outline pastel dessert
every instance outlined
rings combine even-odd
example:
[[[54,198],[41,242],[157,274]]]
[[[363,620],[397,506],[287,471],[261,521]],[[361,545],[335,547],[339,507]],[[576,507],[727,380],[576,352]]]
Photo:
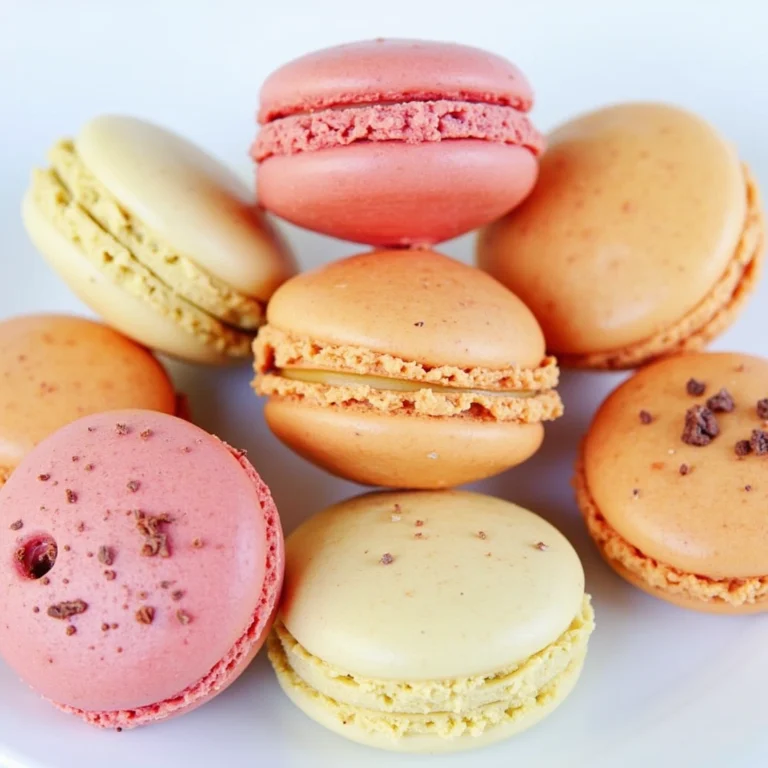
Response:
[[[732,145],[702,118],[676,107],[650,103],[628,103],[601,109],[569,121],[550,134],[537,188],[525,204],[481,233],[477,250],[478,264],[525,300],[542,325],[549,349],[566,366],[593,368],[632,368],[669,353],[700,350],[735,319],[757,282],[763,259],[765,229],[757,184]]]
[[[28,452],[38,443],[61,427],[86,415],[108,410],[136,408],[173,414],[179,407],[173,384],[161,364],[145,349],[108,327],[81,317],[52,314],[40,314],[10,318],[0,323],[0,486]]]
[[[563,404],[555,390],[559,375],[555,359],[545,356],[543,335],[533,315],[518,298],[483,272],[428,250],[363,253],[297,276],[278,289],[268,307],[267,322],[254,343],[257,393],[270,397],[264,409],[267,423],[276,436],[305,458],[339,476],[365,484],[407,488],[437,488],[457,485],[493,475],[530,458],[543,440],[543,422],[561,416]]]
[[[339,503],[305,522],[287,539],[284,601],[267,649],[282,689],[307,716],[340,735],[368,746],[405,752],[450,752],[484,746],[508,737],[541,721],[571,692],[581,672],[594,619],[579,557],[564,536],[539,516],[508,502],[482,495],[456,491],[374,493]]]
[[[768,454],[768,360],[737,353],[692,353],[669,358],[646,367],[615,390],[599,409],[583,443],[575,480],[578,501],[590,532],[606,562],[622,577],[650,594],[686,608],[716,613],[752,613],[768,611],[768,483],[766,472]]]
[[[0,613],[0,655],[22,679],[62,710],[77,715],[92,725],[119,730],[148,724],[190,711],[213,698],[237,678],[258,652],[272,624],[282,582],[284,554],[280,521],[270,493],[244,455],[186,421],[157,412],[130,410],[88,416],[67,426],[41,443],[29,454],[0,491]]]
[[[537,159],[543,148],[542,138],[527,117],[533,102],[532,88],[518,68],[499,56],[464,45],[426,41],[377,39],[320,50],[286,64],[271,75],[263,85],[258,120],[261,126],[250,153],[258,166],[257,183],[260,202],[272,212],[300,226],[343,239],[380,246],[432,244],[463,234],[504,214],[528,195],[537,177]]]
[[[288,250],[255,206],[245,186],[227,168],[187,140],[151,123],[125,116],[101,116],[86,123],[76,140],[59,140],[49,153],[50,168],[35,171],[23,204],[24,223],[34,244],[80,299],[120,331],[144,345],[192,362],[216,363],[249,355],[250,343],[263,318],[265,304],[276,287],[296,270]]]

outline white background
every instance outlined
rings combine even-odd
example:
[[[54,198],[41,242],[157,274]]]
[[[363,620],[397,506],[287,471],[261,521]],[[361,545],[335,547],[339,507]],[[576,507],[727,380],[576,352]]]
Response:
[[[389,0],[385,3],[295,0],[232,2],[0,0],[0,318],[32,310],[86,311],[45,267],[25,237],[17,209],[32,167],[43,162],[47,147],[97,113],[115,111],[147,117],[187,134],[223,158],[248,179],[252,173],[248,156],[260,83],[273,68],[309,50],[351,40],[385,36],[454,40],[484,47],[511,58],[527,73],[538,96],[533,118],[543,131],[576,113],[613,101],[638,99],[669,100],[701,112],[731,138],[763,184],[768,184],[768,4],[761,0],[720,2],[697,0],[473,2]],[[408,767],[575,766],[768,766],[768,617],[714,618],[675,609],[631,589],[600,564],[585,534],[568,486],[575,449],[595,407],[619,376],[566,373],[562,387],[568,414],[549,429],[544,449],[526,465],[476,487],[531,507],[560,526],[581,553],[596,606],[598,625],[580,685],[559,711],[537,728],[501,746],[453,757],[414,758],[370,751],[328,733],[296,711],[282,695],[263,656],[237,684],[209,706],[176,721],[121,735],[94,731],[44,704],[0,664],[0,766],[32,768],[269,766]],[[190,393],[198,423],[245,449],[274,492],[287,530],[327,504],[358,492],[355,486],[335,480],[293,456],[265,431],[259,403],[249,390],[250,370],[210,370],[172,365],[179,387]],[[765,282],[736,326],[713,346],[768,355],[768,291]],[[285,228],[304,268],[357,251],[359,247]],[[471,260],[471,236],[444,245],[445,253]]]

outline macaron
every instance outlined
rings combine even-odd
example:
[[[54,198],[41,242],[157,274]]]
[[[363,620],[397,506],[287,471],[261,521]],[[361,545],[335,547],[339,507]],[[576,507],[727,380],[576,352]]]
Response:
[[[543,335],[533,315],[517,297],[481,271],[429,250],[366,252],[294,277],[277,290],[268,307],[267,322],[254,343],[257,393],[270,397],[265,408],[266,421],[275,435],[301,455],[334,474],[364,484],[406,488],[438,488],[452,486],[491,476],[526,460],[538,450],[544,436],[543,422],[562,415],[562,403],[555,389],[559,373],[555,359],[545,356]]]
[[[457,491],[373,493],[337,504],[304,522],[287,540],[284,602],[267,648],[282,689],[306,715],[338,734],[368,746],[405,752],[450,752],[479,747],[504,739],[537,723],[559,705],[572,690],[581,672],[594,619],[579,557],[564,536],[545,520],[518,506],[492,497]]]
[[[626,103],[594,111],[563,124],[548,137],[538,186],[524,205],[481,232],[477,248],[478,264],[523,298],[541,323],[549,349],[566,366],[602,369],[632,368],[669,353],[700,350],[735,319],[755,285],[763,262],[764,224],[757,184],[731,144],[701,117],[674,106],[651,103]]]
[[[343,239],[380,246],[432,244],[463,234],[504,214],[528,195],[537,178],[537,158],[543,149],[542,139],[527,115],[533,104],[533,90],[520,70],[504,58],[475,48],[442,42],[377,39],[320,50],[290,62],[271,74],[262,87],[258,120],[261,126],[250,153],[258,166],[257,183],[259,200],[268,210],[300,226]]]
[[[77,715],[92,725],[119,730],[152,723],[192,710],[219,694],[241,674],[263,643],[275,613],[283,575],[283,539],[277,511],[268,489],[244,455],[188,422],[157,412],[130,410],[90,415],[61,429],[32,450],[0,491],[0,598],[0,655],[24,681],[63,711]]]
[[[149,122],[125,116],[100,116],[85,124],[77,139],[57,141],[49,154],[50,168],[35,171],[23,204],[24,224],[34,244],[80,299],[118,330],[149,347],[192,362],[221,363],[232,357],[248,357],[251,340],[263,318],[264,305],[277,285],[296,270],[289,252],[254,204],[246,188],[234,174],[189,141]]]
[[[38,443],[61,427],[86,415],[108,410],[136,408],[174,414],[178,408],[174,386],[164,368],[148,351],[105,325],[79,317],[54,314],[38,314],[11,318],[0,322],[0,478],[0,485],[29,451]]]
[[[735,614],[768,611],[768,474],[768,360],[737,353],[692,353],[664,359],[645,368],[616,389],[600,407],[583,443],[575,479],[577,497],[589,530],[606,562],[621,576],[652,595],[684,607],[706,612]]]

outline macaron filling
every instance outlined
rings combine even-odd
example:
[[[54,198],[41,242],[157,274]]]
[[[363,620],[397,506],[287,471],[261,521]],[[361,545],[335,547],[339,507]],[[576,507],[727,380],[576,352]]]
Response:
[[[558,694],[558,690],[570,676],[581,668],[589,637],[594,628],[594,616],[589,597],[585,595],[579,613],[559,638],[524,661],[489,674],[453,679],[404,681],[366,678],[333,666],[315,656],[296,640],[281,621],[277,624],[268,641],[269,657],[286,692],[291,696],[291,691],[320,700],[343,725],[351,724],[365,731],[383,734],[396,741],[411,736],[432,735],[447,739],[482,736],[492,728],[526,716]]]
[[[411,144],[458,139],[475,139],[525,147],[538,156],[543,151],[544,141],[525,113],[509,106],[440,99],[432,101],[411,101],[404,103],[385,103],[341,106],[316,112],[293,115],[274,120],[263,126],[251,149],[251,155],[256,162],[261,162],[275,155],[288,155],[346,146],[358,142],[398,141]]]
[[[578,501],[588,529],[604,558],[624,569],[650,587],[663,593],[682,597],[694,601],[722,603],[737,607],[768,601],[768,575],[745,578],[714,578],[681,570],[671,564],[662,562],[648,556],[621,536],[607,521],[598,508],[589,489],[582,459],[577,466],[574,483]]]
[[[254,334],[234,327],[206,312],[180,295],[143,263],[110,232],[103,228],[91,214],[74,200],[70,191],[54,169],[35,171],[32,186],[25,200],[25,206],[31,206],[35,214],[44,217],[62,237],[74,245],[87,261],[116,284],[134,296],[148,303],[159,313],[174,320],[189,334],[222,354],[235,357],[246,357],[249,353]]]

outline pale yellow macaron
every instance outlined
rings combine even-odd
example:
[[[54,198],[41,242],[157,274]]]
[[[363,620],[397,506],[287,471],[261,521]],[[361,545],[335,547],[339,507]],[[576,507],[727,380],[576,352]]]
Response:
[[[629,368],[675,351],[700,349],[734,320],[759,277],[764,241],[764,223],[757,185],[732,145],[701,117],[676,107],[651,103],[628,103],[597,110],[567,122],[550,134],[537,185],[527,202],[482,232],[478,242],[478,264],[516,293],[533,311],[543,328],[549,350],[563,365],[596,368]]]
[[[336,505],[305,522],[288,539],[283,605],[269,644],[269,655],[283,690],[309,717],[338,734],[365,745],[404,752],[449,752],[479,747],[504,739],[542,720],[570,693],[581,671],[594,618],[579,557],[564,536],[540,517],[507,501],[462,491],[370,493]]]
[[[227,168],[187,140],[163,128],[130,116],[101,116],[88,122],[75,140],[60,140],[49,153],[50,168],[36,171],[23,203],[24,223],[33,242],[75,293],[112,326],[147,346],[189,361],[216,363],[250,354],[250,343],[263,318],[265,304],[275,289],[295,271],[294,261],[282,241],[255,206],[246,187]]]

